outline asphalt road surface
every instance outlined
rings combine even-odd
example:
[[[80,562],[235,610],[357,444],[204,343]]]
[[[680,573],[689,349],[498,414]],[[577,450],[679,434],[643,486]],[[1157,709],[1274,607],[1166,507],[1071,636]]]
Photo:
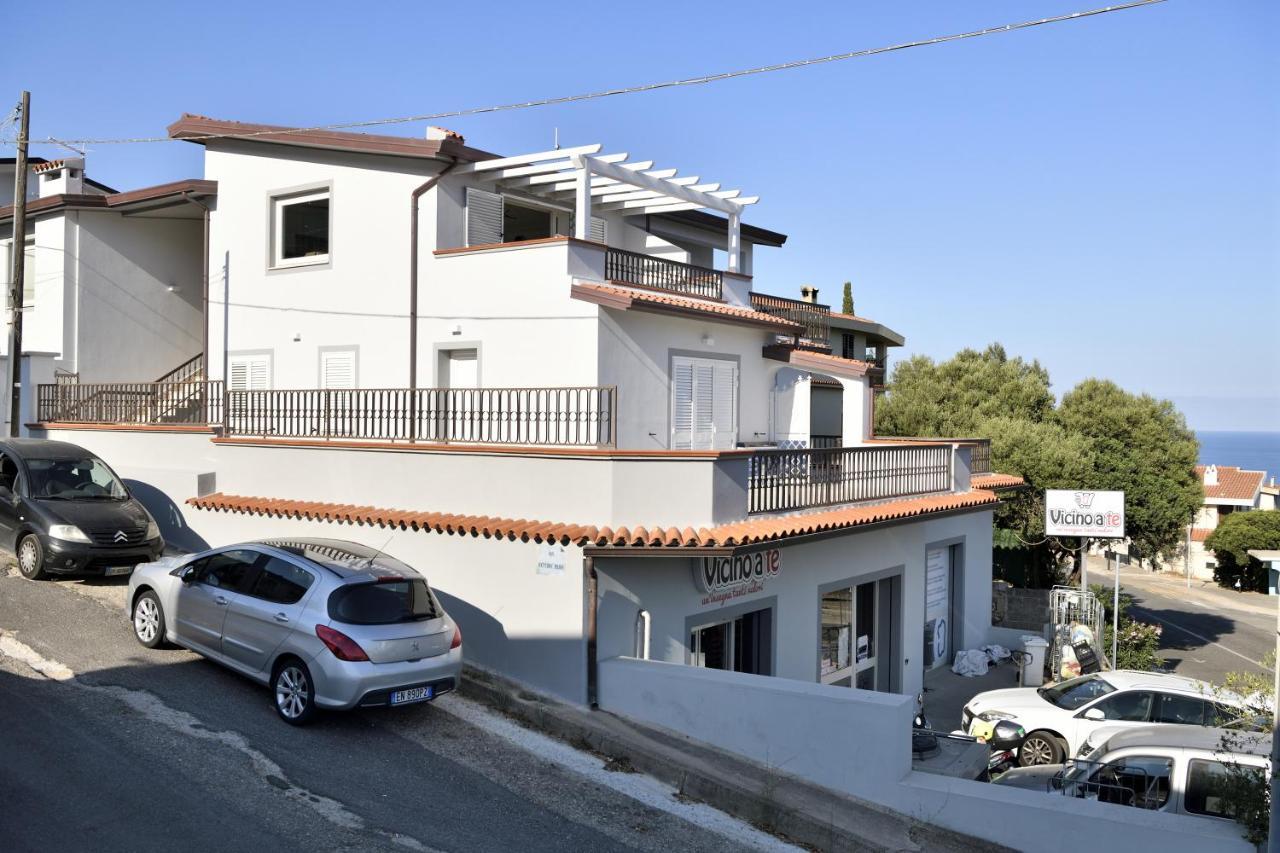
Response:
[[[325,715],[311,728],[291,728],[276,717],[267,690],[183,650],[147,650],[135,642],[123,613],[124,583],[29,582],[0,566],[0,845],[6,852],[75,850],[294,851],[334,850],[487,851],[774,850],[792,848],[706,806],[681,802],[660,783],[638,774],[609,773],[601,760],[526,730],[464,698],[452,694],[426,706]]]

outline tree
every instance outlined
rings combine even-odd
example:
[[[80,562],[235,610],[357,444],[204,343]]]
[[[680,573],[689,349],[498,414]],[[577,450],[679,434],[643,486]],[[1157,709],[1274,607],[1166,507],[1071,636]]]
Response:
[[[1233,512],[1223,519],[1205,541],[1205,547],[1216,555],[1218,565],[1215,569],[1215,580],[1224,585],[1233,584],[1238,577],[1244,589],[1267,590],[1267,571],[1261,563],[1250,558],[1247,552],[1253,549],[1280,549],[1280,510]]]
[[[1132,395],[1108,380],[1087,379],[1065,395],[1055,413],[1055,421],[1071,433],[1089,438],[1094,450],[1094,473],[1087,486],[1100,490],[1123,490],[1126,494],[1126,534],[1141,555],[1168,558],[1181,543],[1185,527],[1203,501],[1203,490],[1194,469],[1198,458],[1198,442],[1182,416],[1169,401],[1158,400],[1148,395]]]
[[[1228,719],[1218,719],[1218,726],[1231,726],[1224,729],[1219,743],[1226,772],[1220,796],[1229,813],[1241,826],[1245,839],[1261,850],[1268,840],[1270,811],[1270,791],[1280,767],[1272,767],[1270,777],[1257,767],[1231,760],[1230,755],[1246,751],[1255,752],[1270,750],[1267,736],[1275,729],[1274,716],[1275,703],[1273,674],[1276,663],[1275,652],[1270,652],[1263,658],[1261,671],[1228,672],[1223,682],[1213,687],[1211,693],[1220,699],[1220,707],[1243,704],[1244,710],[1240,714],[1248,724],[1238,726]]]
[[[996,417],[1014,418],[1034,422],[1044,422],[1052,412],[1054,403],[1047,371],[1036,362],[1026,363],[1020,358],[1009,358],[1001,345],[992,343],[983,352],[966,348],[947,361],[939,363],[919,354],[896,365],[887,394],[876,405],[876,431],[884,435],[973,437],[980,423]]]
[[[850,281],[845,281],[843,287],[843,293],[842,312],[850,315],[854,314],[854,304],[852,292],[852,286]]]

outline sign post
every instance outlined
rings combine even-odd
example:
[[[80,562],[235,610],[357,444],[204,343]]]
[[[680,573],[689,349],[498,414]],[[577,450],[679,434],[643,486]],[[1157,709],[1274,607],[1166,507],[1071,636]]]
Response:
[[[1124,539],[1124,491],[1093,491],[1045,490],[1046,536],[1081,536],[1082,591],[1087,593],[1086,543],[1089,538],[1108,539]],[[1109,550],[1104,556],[1115,559],[1115,577],[1114,581],[1112,670],[1116,668],[1118,647],[1120,568],[1120,555]]]

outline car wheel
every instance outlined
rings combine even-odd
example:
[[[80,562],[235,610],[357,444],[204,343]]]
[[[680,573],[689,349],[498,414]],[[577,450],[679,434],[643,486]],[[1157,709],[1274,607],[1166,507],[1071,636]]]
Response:
[[[38,537],[33,534],[28,534],[19,541],[17,552],[17,560],[20,573],[26,578],[32,580],[40,580],[46,576],[44,569],[44,549]]]
[[[1045,731],[1034,731],[1026,736],[1018,752],[1019,764],[1024,767],[1062,763],[1064,754],[1063,746],[1057,737]]]
[[[135,636],[143,646],[154,649],[162,645],[165,639],[165,619],[158,596],[153,591],[147,591],[138,597],[134,605],[132,618]]]
[[[305,725],[313,719],[315,714],[314,687],[309,671],[303,663],[296,659],[287,659],[277,666],[271,681],[271,686],[277,712],[284,721],[292,725]]]

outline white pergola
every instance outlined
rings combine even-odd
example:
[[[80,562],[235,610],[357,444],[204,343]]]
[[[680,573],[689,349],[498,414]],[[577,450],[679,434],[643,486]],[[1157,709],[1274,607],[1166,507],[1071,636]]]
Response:
[[[719,183],[701,182],[699,177],[677,177],[677,169],[654,169],[654,161],[630,161],[627,153],[599,154],[602,145],[594,144],[468,163],[454,170],[453,174],[473,174],[477,180],[503,188],[563,203],[572,199],[575,206],[574,237],[589,239],[592,212],[623,211],[628,214],[650,214],[710,208],[728,216],[728,271],[739,272],[741,248],[740,233],[742,208],[759,201],[759,196],[742,196],[740,190],[721,190]]]

